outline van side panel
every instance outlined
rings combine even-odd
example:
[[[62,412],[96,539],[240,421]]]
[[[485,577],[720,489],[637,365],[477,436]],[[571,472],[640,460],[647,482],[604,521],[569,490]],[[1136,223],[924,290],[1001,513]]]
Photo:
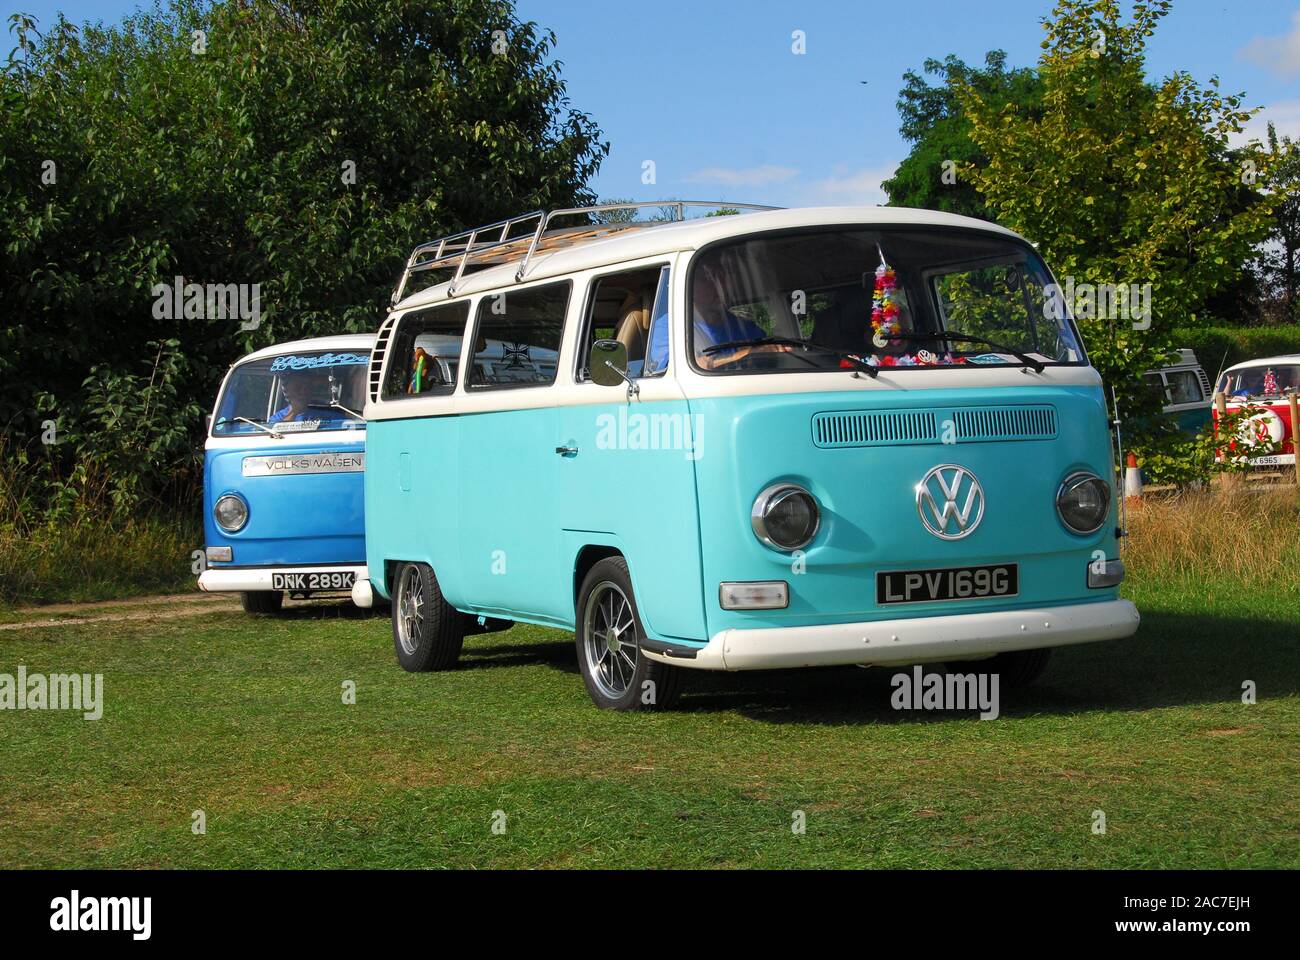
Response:
[[[553,407],[460,414],[459,463],[452,478],[458,478],[459,550],[456,592],[447,598],[462,609],[542,622],[569,623],[573,607],[556,564],[557,525],[556,480],[559,457],[555,452],[557,410]]]
[[[712,506],[701,513],[705,601],[710,635],[727,628],[798,626],[970,613],[1039,605],[1112,600],[1116,589],[1090,589],[1086,583],[1087,564],[1098,550],[1107,558],[1118,557],[1114,518],[1093,534],[1081,537],[1066,530],[1054,509],[1057,488],[1068,473],[1085,469],[1113,482],[1104,397],[1096,387],[1024,387],[766,396],[720,397],[691,400],[692,410],[702,417],[706,454],[697,465],[700,502]],[[878,605],[876,572],[933,569],[1009,562],[1019,564],[1019,591],[1015,597]],[[786,479],[809,488],[821,505],[822,526],[797,567],[791,555],[762,545],[751,530],[750,507],[764,486]],[[975,532],[960,540],[942,540],[927,531],[918,514],[916,486],[930,469],[943,464],[962,465],[974,473],[984,489],[985,513]],[[1000,438],[943,443],[943,428],[959,411],[1024,406],[1052,407],[1056,436],[1036,439]],[[923,441],[900,432],[845,429],[834,442],[814,441],[815,415],[864,412],[934,412],[932,437]],[[788,609],[748,612],[721,610],[717,595],[719,581],[787,580],[791,597]],[[994,415],[985,422],[1009,422]]]
[[[562,589],[573,617],[574,570],[583,545],[608,544],[618,547],[627,559],[644,628],[651,639],[703,641],[707,638],[701,594],[701,568],[695,482],[696,456],[701,452],[685,399],[625,402],[622,389],[615,390],[619,402],[569,406],[560,409],[561,445],[577,448],[576,454],[556,458],[559,462],[559,527],[564,531],[563,554],[558,565],[565,578]],[[718,448],[707,453],[720,459],[728,456],[726,449]]]
[[[367,432],[365,483],[365,501],[368,518],[366,561],[372,585],[383,597],[390,597],[388,561],[397,560],[426,562],[435,570],[441,589],[453,606],[463,604],[464,588],[458,555],[459,519],[460,425],[458,416],[441,416],[404,420],[372,421]]]

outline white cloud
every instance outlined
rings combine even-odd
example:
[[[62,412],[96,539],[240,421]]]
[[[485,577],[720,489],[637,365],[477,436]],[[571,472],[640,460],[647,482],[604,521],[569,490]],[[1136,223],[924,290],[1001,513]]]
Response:
[[[1229,138],[1230,144],[1235,147],[1243,146],[1252,139],[1256,139],[1262,144],[1267,145],[1267,124],[1272,121],[1279,137],[1288,136],[1293,140],[1300,141],[1300,100],[1288,100],[1275,103],[1264,107],[1249,120],[1241,134]]]
[[[829,177],[813,183],[808,195],[810,202],[821,204],[869,205],[886,203],[888,198],[881,185],[883,181],[892,177],[897,169],[897,163],[891,162],[877,166],[854,170],[838,169]]]
[[[1239,56],[1284,79],[1300,75],[1300,10],[1292,16],[1292,25],[1290,31],[1282,36],[1272,37],[1256,37],[1239,51]]]
[[[715,183],[730,187],[757,187],[770,184],[787,182],[797,176],[799,171],[794,168],[776,165],[765,165],[756,167],[740,169],[713,167],[696,171],[686,176],[683,181],[690,183]]]

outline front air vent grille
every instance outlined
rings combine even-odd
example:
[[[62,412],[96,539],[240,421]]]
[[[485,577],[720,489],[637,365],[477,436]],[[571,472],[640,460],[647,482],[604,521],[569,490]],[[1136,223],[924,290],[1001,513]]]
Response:
[[[936,419],[933,411],[880,412],[851,412],[815,414],[813,421],[814,443],[820,447],[849,447],[928,443],[937,442]]]
[[[1055,438],[1057,432],[1055,407],[1045,406],[1020,406],[958,409],[953,412],[957,442],[1001,441],[1012,440],[1042,440]]]
[[[1057,434],[1056,409],[1050,405],[1018,405],[1012,406],[958,408],[934,408],[900,411],[849,411],[817,413],[812,420],[813,443],[818,447],[827,448],[938,444],[945,441],[956,442],[1026,441],[1054,439]]]

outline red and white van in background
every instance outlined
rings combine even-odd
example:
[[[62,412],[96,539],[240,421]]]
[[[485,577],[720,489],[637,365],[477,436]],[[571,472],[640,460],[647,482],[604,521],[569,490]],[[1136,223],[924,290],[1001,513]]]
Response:
[[[1245,361],[1229,368],[1220,375],[1215,390],[1225,396],[1227,413],[1231,414],[1248,406],[1258,411],[1250,419],[1253,434],[1260,441],[1272,441],[1280,444],[1280,452],[1251,458],[1251,465],[1264,467],[1295,464],[1294,431],[1287,392],[1300,390],[1300,353]],[[1219,416],[1216,408],[1214,415],[1216,422]]]

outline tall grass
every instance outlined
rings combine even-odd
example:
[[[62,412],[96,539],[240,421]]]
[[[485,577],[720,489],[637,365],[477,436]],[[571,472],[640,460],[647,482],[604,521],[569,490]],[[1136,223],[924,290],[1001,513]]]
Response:
[[[1183,492],[1169,497],[1148,497],[1130,503],[1128,517],[1130,535],[1124,545],[1124,557],[1130,578],[1140,581],[1177,581],[1184,585],[1221,585],[1226,582],[1268,591],[1286,590],[1293,594],[1300,589],[1300,494],[1293,485],[1221,484],[1209,489]]]
[[[203,547],[198,508],[179,507],[157,499],[140,499],[129,509],[116,505],[102,476],[82,472],[70,481],[51,477],[49,466],[6,451],[0,442],[0,468],[0,605],[110,599],[155,592],[184,590],[193,586],[191,551]]]
[[[33,603],[111,599],[157,592],[174,592],[193,588],[191,551],[202,548],[202,534],[196,521],[160,508],[146,515],[117,521],[85,517],[73,522],[42,526],[23,532],[8,528],[0,529],[0,604]]]

